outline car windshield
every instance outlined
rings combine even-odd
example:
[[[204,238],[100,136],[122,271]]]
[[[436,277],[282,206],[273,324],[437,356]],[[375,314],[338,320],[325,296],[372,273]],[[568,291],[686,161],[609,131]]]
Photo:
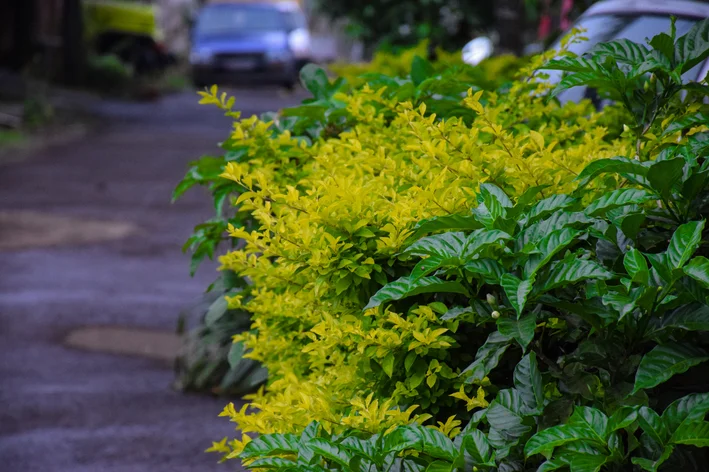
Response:
[[[290,29],[291,25],[288,25],[291,21],[286,13],[272,7],[249,5],[212,5],[203,9],[199,17],[196,27],[196,33],[200,36],[207,36],[242,33],[276,31]]]
[[[568,49],[572,52],[579,55],[587,52],[598,43],[618,39],[626,39],[639,43],[645,43],[646,38],[651,38],[660,33],[670,31],[671,21],[669,16],[650,14],[638,15],[604,14],[581,18],[575,27],[587,30],[581,35],[589,40],[571,44]],[[586,95],[586,87],[576,87],[562,93],[559,98],[563,101],[579,101]],[[676,29],[677,37],[684,35],[699,19],[685,17],[676,19]],[[685,80],[696,80],[700,67],[699,65],[684,74]],[[562,73],[558,71],[544,71],[550,75],[550,80],[555,83],[561,80]],[[556,50],[560,49],[560,41],[551,48]]]

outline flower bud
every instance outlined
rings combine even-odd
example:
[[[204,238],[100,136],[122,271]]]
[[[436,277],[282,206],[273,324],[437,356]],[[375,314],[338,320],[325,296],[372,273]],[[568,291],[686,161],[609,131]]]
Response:
[[[493,311],[491,315],[492,318],[494,319],[498,319],[500,316],[500,312],[498,311]]]
[[[497,303],[496,297],[492,294],[487,294],[486,297],[487,303],[492,306],[495,306]]]

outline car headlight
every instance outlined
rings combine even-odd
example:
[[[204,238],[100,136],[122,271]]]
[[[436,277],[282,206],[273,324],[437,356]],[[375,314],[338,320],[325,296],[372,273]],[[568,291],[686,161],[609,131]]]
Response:
[[[190,63],[194,65],[199,65],[208,64],[212,62],[214,55],[210,50],[200,49],[192,50],[190,54]]]
[[[299,58],[307,58],[310,53],[310,37],[309,33],[306,29],[301,28],[291,31],[288,37],[288,46],[295,56]]]

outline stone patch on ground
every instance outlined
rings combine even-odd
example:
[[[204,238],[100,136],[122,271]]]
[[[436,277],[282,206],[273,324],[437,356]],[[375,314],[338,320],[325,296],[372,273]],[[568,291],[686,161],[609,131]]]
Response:
[[[65,337],[64,344],[69,347],[94,352],[143,357],[168,362],[173,362],[177,356],[181,345],[180,337],[175,333],[137,328],[104,326],[89,326],[74,330]]]
[[[0,211],[0,251],[20,250],[33,248],[69,245],[78,245],[109,241],[124,238],[137,233],[139,229],[135,224],[129,222],[92,220],[45,213],[21,211]]]

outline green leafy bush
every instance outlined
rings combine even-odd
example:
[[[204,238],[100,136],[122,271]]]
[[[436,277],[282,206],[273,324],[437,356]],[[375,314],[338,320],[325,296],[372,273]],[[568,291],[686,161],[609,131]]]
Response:
[[[210,450],[241,460],[252,469],[304,470],[456,470],[545,471],[706,470],[709,437],[709,385],[705,363],[709,358],[709,262],[704,244],[709,191],[709,114],[699,98],[709,94],[707,84],[682,84],[678,74],[709,55],[709,21],[703,21],[679,39],[672,34],[652,38],[649,48],[623,40],[602,44],[581,57],[562,57],[546,66],[570,72],[551,94],[581,83],[598,87],[622,103],[626,111],[608,108],[596,115],[588,103],[559,105],[545,98],[546,86],[529,79],[513,83],[505,95],[472,91],[458,108],[446,103],[441,114],[430,113],[442,94],[419,93],[426,79],[406,91],[402,84],[341,94],[326,79],[317,83],[315,99],[296,112],[297,119],[265,123],[254,118],[237,122],[227,156],[210,161],[215,176],[203,180],[235,204],[236,219],[225,223],[228,233],[244,241],[221,259],[224,268],[250,280],[243,290],[228,298],[230,308],[251,312],[252,329],[236,337],[237,347],[269,369],[269,383],[239,412],[230,404],[222,414],[260,437],[217,442]],[[232,103],[212,92],[203,98],[230,111]],[[603,123],[627,124],[625,132],[608,132]]]

